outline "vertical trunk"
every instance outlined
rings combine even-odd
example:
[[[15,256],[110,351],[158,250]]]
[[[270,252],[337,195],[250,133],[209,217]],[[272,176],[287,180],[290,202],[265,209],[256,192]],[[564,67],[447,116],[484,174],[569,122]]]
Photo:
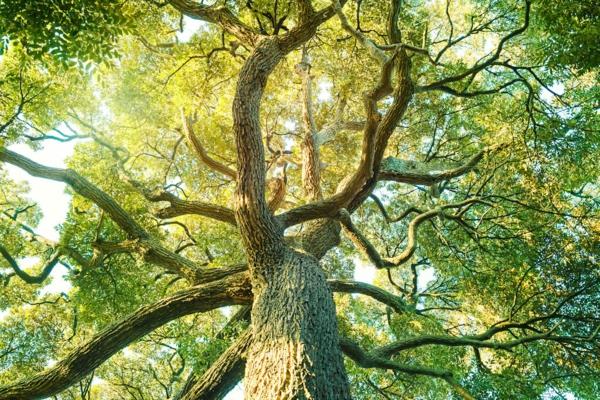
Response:
[[[326,400],[350,399],[348,383],[339,346],[335,309],[331,292],[317,260],[312,257],[287,249],[281,262],[260,266],[254,266],[253,281],[254,300],[252,314],[253,342],[248,352],[245,379],[246,399],[299,399]]]
[[[316,25],[305,29],[295,30],[287,36],[293,43],[286,43],[278,38],[264,38],[259,41],[241,69],[232,108],[237,154],[237,185],[235,199],[235,213],[247,256],[254,297],[252,312],[252,342],[248,350],[245,377],[246,398],[254,400],[343,400],[350,399],[348,384],[338,339],[335,308],[331,292],[317,260],[308,255],[295,252],[285,245],[283,238],[284,228],[269,210],[265,195],[265,161],[259,114],[261,98],[269,75],[286,53],[308,40],[315,33]]]

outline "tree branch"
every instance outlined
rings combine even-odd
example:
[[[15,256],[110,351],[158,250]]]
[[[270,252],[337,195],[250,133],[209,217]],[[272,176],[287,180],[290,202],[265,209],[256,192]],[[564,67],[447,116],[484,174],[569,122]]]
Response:
[[[115,222],[125,231],[130,235],[134,237],[146,237],[147,233],[115,200],[99,189],[94,185],[71,169],[62,169],[49,167],[36,163],[29,159],[5,148],[0,148],[0,161],[8,163],[18,167],[24,170],[32,176],[38,177],[65,183],[71,187],[75,192],[97,204],[101,208],[108,213]]]
[[[457,382],[450,372],[442,370],[419,366],[409,365],[403,364],[390,360],[372,352],[368,353],[363,350],[358,344],[347,338],[340,338],[340,346],[343,352],[360,366],[364,368],[376,368],[389,369],[412,375],[422,375],[442,379],[448,383],[464,400],[476,400],[469,392]]]
[[[296,66],[296,71],[302,79],[303,109],[304,135],[302,143],[302,181],[305,193],[310,200],[317,200],[322,199],[320,171],[320,160],[319,147],[316,143],[317,128],[314,117],[312,93],[312,79],[310,73],[310,65],[308,61],[308,57],[304,48],[302,55],[302,62]]]
[[[71,169],[62,169],[49,167],[36,163],[31,160],[5,148],[0,148],[0,161],[14,165],[24,170],[33,176],[65,183],[71,187],[75,192],[98,205],[104,211],[127,233],[129,237],[137,242],[138,248],[147,260],[177,273],[192,282],[197,282],[202,279],[203,271],[193,262],[170,251],[164,247],[155,239],[150,236],[115,200],[86,179]]]
[[[186,137],[191,144],[201,162],[208,166],[208,167],[229,177],[234,180],[236,180],[236,172],[232,169],[209,156],[196,135],[193,130],[193,124],[194,122],[191,118],[186,116],[183,109],[181,109],[181,116],[185,134]]]
[[[163,201],[169,202],[170,206],[161,209],[156,213],[157,217],[165,219],[185,215],[199,215],[203,216],[227,223],[234,226],[236,225],[234,211],[226,207],[205,202],[190,200],[183,200],[171,193],[161,189],[156,191],[151,191],[140,188],[144,197],[150,201],[156,202]]]
[[[343,210],[339,213],[339,218],[349,237],[357,248],[368,256],[371,261],[378,268],[389,268],[401,265],[408,261],[417,249],[417,228],[424,222],[441,215],[452,218],[460,218],[456,216],[444,214],[446,209],[459,209],[474,203],[490,204],[478,198],[471,198],[458,203],[454,203],[442,205],[434,209],[419,214],[408,224],[407,241],[405,249],[398,255],[392,258],[382,258],[371,242],[360,232],[352,222],[349,214]]]
[[[470,98],[479,96],[484,95],[488,95],[495,94],[500,92],[504,89],[518,82],[526,82],[521,78],[516,78],[502,84],[496,87],[491,89],[487,89],[471,91],[467,91],[466,89],[460,90],[455,89],[445,85],[441,85],[435,88],[443,92],[457,97]],[[425,89],[422,87],[416,87],[414,91],[417,93],[430,90],[432,89]]]
[[[366,115],[367,119],[364,128],[360,163],[354,173],[339,183],[336,194],[327,199],[313,202],[288,211],[277,216],[279,220],[285,228],[305,221],[318,218],[330,218],[335,216],[341,208],[347,208],[349,212],[353,212],[368,196],[376,184],[379,167],[389,139],[406,110],[414,92],[410,75],[411,65],[410,58],[400,46],[391,58],[377,52],[371,55],[382,62],[380,78],[376,86],[364,96]],[[393,101],[382,118],[377,108],[377,102],[390,93],[393,94]],[[397,78],[396,86],[392,87],[392,75],[394,71]]]
[[[589,338],[582,339],[568,336],[555,335],[551,334],[558,325],[554,328],[542,333],[525,336],[512,340],[502,342],[500,341],[491,341],[475,339],[476,336],[467,336],[461,337],[443,336],[427,335],[397,342],[378,348],[375,352],[383,357],[388,357],[400,351],[430,345],[439,345],[453,347],[462,346],[466,346],[478,348],[486,348],[498,350],[508,350],[520,345],[536,341],[545,340],[563,342],[581,341],[586,339],[591,340],[597,336],[597,331],[592,334]]]
[[[121,349],[167,322],[189,314],[206,311],[225,306],[249,303],[252,297],[247,276],[238,274],[209,284],[190,288],[150,305],[142,307],[124,319],[110,326],[97,334],[89,341],[74,351],[64,359],[45,371],[25,380],[0,388],[0,400],[25,400],[49,397],[67,388],[80,380]]]
[[[188,0],[167,0],[173,7],[183,14],[191,18],[217,24],[224,30],[237,38],[242,42],[252,47],[255,46],[261,37],[260,34],[237,18],[226,6],[208,6]]]
[[[413,206],[409,207],[401,213],[401,214],[394,218],[390,217],[385,207],[379,198],[376,195],[372,194],[368,197],[371,197],[378,207],[387,223],[394,223],[402,220],[406,217],[412,213],[417,213],[419,214],[424,212]]]
[[[233,103],[233,111],[234,129],[238,156],[237,171],[238,178],[235,198],[236,206],[236,218],[251,264],[258,257],[272,257],[276,259],[283,254],[284,247],[282,226],[269,209],[265,197],[265,158],[259,116],[260,105],[267,79],[275,67],[285,55],[310,39],[316,32],[318,26],[333,15],[335,9],[331,6],[316,13],[306,22],[292,29],[289,33],[260,41],[241,69]]]
[[[408,161],[392,157],[388,157],[382,161],[379,176],[379,180],[392,181],[417,185],[431,185],[454,178],[461,176],[473,170],[482,159],[486,155],[502,146],[490,146],[480,151],[471,157],[463,164],[456,166],[433,165],[416,161]]]
[[[246,329],[239,337],[208,369],[186,394],[180,400],[213,400],[222,399],[243,378],[245,367],[245,362],[246,352],[250,345],[252,336],[251,329]]]
[[[406,303],[401,297],[394,295],[376,286],[362,282],[342,280],[328,279],[328,282],[333,292],[348,293],[357,293],[368,296],[388,306],[398,313],[412,312],[415,308]]]
[[[521,34],[526,31],[529,25],[530,18],[531,0],[525,0],[525,12],[523,25],[502,38],[499,43],[494,54],[485,61],[481,63],[476,63],[475,65],[461,73],[453,76],[447,77],[433,83],[418,88],[419,92],[434,90],[442,90],[449,83],[457,82],[467,77],[475,75],[494,63],[501,55],[504,45],[511,39]]]
[[[29,284],[40,284],[49,276],[53,269],[59,261],[60,255],[60,251],[55,251],[47,261],[40,274],[38,275],[30,275],[21,269],[15,259],[11,255],[8,250],[0,243],[0,253],[8,263],[13,270],[16,275],[24,281]]]

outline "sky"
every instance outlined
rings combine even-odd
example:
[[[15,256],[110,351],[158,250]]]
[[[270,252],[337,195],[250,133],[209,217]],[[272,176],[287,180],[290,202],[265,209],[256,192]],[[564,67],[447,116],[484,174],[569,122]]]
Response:
[[[8,171],[9,177],[16,181],[26,181],[30,189],[28,197],[32,201],[37,203],[43,213],[43,217],[35,232],[55,242],[60,238],[57,228],[65,219],[70,203],[70,196],[66,193],[64,184],[45,179],[32,177],[21,169],[5,163],[3,167]],[[50,140],[45,142],[44,147],[40,150],[35,151],[25,144],[9,145],[9,149],[43,165],[61,168],[65,166],[65,160],[73,153],[75,142],[62,143]],[[58,263],[50,275],[51,283],[43,288],[42,293],[55,293],[68,292],[72,285],[62,277],[69,271],[63,266]],[[26,258],[17,261],[24,268],[28,268],[40,261],[36,258]]]

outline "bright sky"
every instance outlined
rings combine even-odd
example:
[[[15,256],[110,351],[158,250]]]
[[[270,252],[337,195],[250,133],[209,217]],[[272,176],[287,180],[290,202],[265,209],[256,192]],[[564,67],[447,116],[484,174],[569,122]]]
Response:
[[[8,164],[4,164],[11,178],[18,181],[25,181],[29,184],[30,190],[29,198],[41,207],[44,216],[36,230],[41,235],[54,241],[58,240],[59,235],[55,227],[64,221],[69,205],[70,196],[65,193],[65,185],[61,183],[39,178],[32,177],[21,169]],[[54,141],[46,141],[44,149],[36,151],[23,144],[14,145],[9,147],[10,150],[14,151],[39,163],[48,166],[61,168],[65,166],[64,162],[66,158],[73,154],[74,142],[61,143]]]
[[[32,177],[19,168],[4,163],[3,167],[8,171],[9,177],[14,180],[27,182],[30,188],[29,199],[38,204],[42,211],[43,217],[36,229],[37,233],[53,241],[57,241],[59,237],[56,227],[65,220],[71,198],[65,191],[65,184],[39,178]],[[73,153],[74,146],[73,142],[62,143],[54,141],[46,141],[43,149],[36,151],[23,144],[9,146],[9,149],[44,165],[61,168],[65,166],[65,159]],[[51,273],[51,283],[42,289],[44,293],[67,293],[72,285],[62,277],[68,272],[64,266],[58,264]],[[25,258],[18,261],[23,268],[28,268],[40,261],[36,258]]]
[[[184,17],[183,22],[183,26],[184,28],[182,32],[177,32],[176,34],[179,41],[184,42],[188,42],[195,33],[199,30],[207,25],[207,23],[203,21],[197,20],[192,19],[188,17]]]

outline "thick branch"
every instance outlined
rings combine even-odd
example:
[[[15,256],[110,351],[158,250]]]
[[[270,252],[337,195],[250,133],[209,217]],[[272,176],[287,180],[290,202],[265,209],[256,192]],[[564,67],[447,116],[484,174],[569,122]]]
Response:
[[[226,6],[208,6],[188,0],[169,0],[169,4],[185,15],[191,18],[217,24],[223,29],[240,40],[240,41],[253,47],[256,45],[261,36],[260,34],[237,18]]]
[[[314,16],[315,12],[314,8],[313,8],[311,0],[298,0],[296,1],[298,9],[299,21],[302,24],[309,22],[312,17]]]
[[[230,305],[248,303],[251,298],[248,281],[245,274],[230,277],[207,285],[190,288],[150,305],[143,307],[119,322],[110,326],[99,333],[64,359],[45,371],[25,380],[0,388],[0,400],[28,400],[49,397],[67,388],[77,382],[92,371],[118,351],[162,325],[182,316]]]
[[[296,72],[302,77],[303,109],[304,135],[302,143],[302,181],[305,193],[310,200],[318,200],[322,198],[320,178],[320,160],[319,147],[315,140],[317,133],[317,128],[314,117],[312,93],[312,79],[310,73],[310,66],[305,51],[303,51],[303,58],[301,63],[296,66]]]
[[[284,171],[284,175],[272,179],[269,185],[271,193],[270,197],[268,201],[268,207],[271,212],[274,212],[279,209],[282,205],[284,203],[287,189],[287,178]]]
[[[408,311],[412,311],[412,307],[407,304],[401,297],[392,294],[376,286],[362,282],[341,280],[329,279],[328,282],[333,292],[350,293],[359,293],[370,297],[388,306],[398,313],[403,313]]]
[[[295,27],[288,33],[279,38],[280,49],[285,53],[287,53],[296,49],[301,45],[313,37],[319,26],[335,15],[336,9],[338,7],[343,7],[347,0],[337,0],[331,5],[313,13],[307,20],[302,22]],[[309,0],[299,0],[302,1],[311,1]]]
[[[86,179],[70,169],[62,169],[44,166],[5,148],[0,148],[0,161],[14,165],[24,170],[28,173],[33,176],[66,183],[77,193],[95,203],[101,208],[125,231],[130,235],[137,238],[147,237],[148,235],[142,227],[112,198],[94,185]]]
[[[251,342],[251,329],[248,329],[217,359],[187,393],[182,398],[182,400],[206,400],[221,399],[243,378],[245,367],[245,354]]]
[[[283,247],[281,230],[268,207],[265,197],[265,187],[266,175],[264,149],[259,119],[259,111],[261,99],[267,79],[273,69],[283,56],[275,39],[264,39],[248,58],[240,72],[233,107],[234,129],[238,156],[237,171],[238,180],[235,197],[236,205],[236,219],[250,257],[253,258],[255,249],[262,249],[272,255],[281,251]]]
[[[260,41],[241,69],[233,103],[233,115],[236,146],[238,154],[237,173],[238,178],[235,198],[236,204],[236,219],[251,262],[258,257],[280,257],[284,248],[282,226],[269,209],[265,197],[265,159],[259,117],[260,104],[267,79],[275,67],[285,55],[310,39],[316,32],[318,26],[333,15],[335,9],[331,6],[316,13],[306,22],[294,28],[288,33],[280,37],[271,38]]]
[[[411,62],[405,51],[399,48],[392,58],[384,58],[379,81],[375,87],[364,96],[367,121],[365,121],[360,162],[355,172],[339,184],[336,194],[329,198],[304,205],[277,216],[281,223],[286,227],[292,226],[304,221],[319,218],[330,218],[335,216],[341,208],[347,208],[349,212],[353,212],[368,196],[377,182],[379,167],[389,139],[404,114],[413,95],[413,84],[410,76]],[[377,108],[377,102],[390,93],[393,94],[393,101],[382,118]],[[392,85],[392,71],[396,74],[398,80],[395,89]]]
[[[234,211],[229,208],[205,202],[190,200],[183,200],[176,196],[164,190],[159,190],[153,192],[143,191],[144,196],[149,200],[154,202],[163,201],[169,202],[170,206],[161,209],[155,214],[160,218],[171,218],[183,215],[200,215],[230,224],[236,226]]]
[[[0,161],[14,165],[24,170],[33,176],[66,183],[77,193],[98,205],[103,210],[127,233],[129,237],[137,242],[137,249],[141,251],[147,260],[177,273],[192,282],[196,282],[204,272],[193,262],[170,251],[164,247],[155,239],[150,236],[114,199],[83,177],[71,169],[62,169],[44,166],[5,148],[0,148]]]
[[[498,148],[498,146],[491,146],[480,151],[467,160],[464,164],[456,166],[448,166],[432,165],[415,161],[408,161],[392,157],[388,157],[382,161],[379,176],[379,180],[390,181],[419,185],[430,185],[461,176],[473,170],[486,154],[493,150]]]

